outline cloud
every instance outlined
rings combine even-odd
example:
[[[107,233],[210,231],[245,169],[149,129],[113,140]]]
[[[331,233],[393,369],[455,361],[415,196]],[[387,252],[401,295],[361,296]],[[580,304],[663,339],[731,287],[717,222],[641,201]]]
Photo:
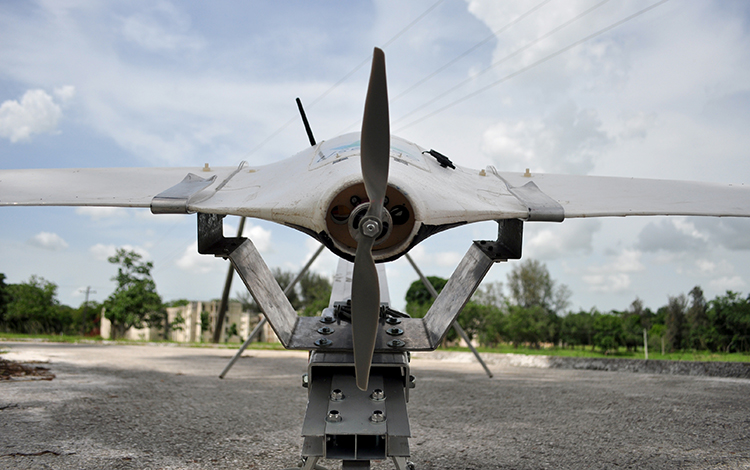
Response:
[[[28,240],[27,243],[33,246],[53,251],[60,251],[68,248],[68,243],[57,234],[48,232],[41,232]]]
[[[418,245],[410,251],[410,255],[417,265],[421,268],[425,266],[427,270],[431,267],[447,267],[452,268],[458,265],[464,255],[463,253],[452,251],[429,251],[422,245]]]
[[[640,250],[650,252],[663,251],[675,253],[687,252],[705,252],[711,247],[720,246],[733,251],[750,250],[750,221],[738,218],[687,218],[679,217],[650,223],[645,226],[638,236],[635,247]]]
[[[139,12],[126,17],[121,20],[121,33],[126,40],[152,52],[161,51],[174,51],[179,49],[198,50],[205,46],[205,41],[198,36],[190,33],[191,22],[189,16],[179,10],[169,2],[159,2],[146,12]]]
[[[213,256],[199,254],[198,249],[197,240],[186,247],[182,255],[175,263],[180,269],[193,273],[203,274],[217,270],[223,269],[226,265],[221,259]]]
[[[680,253],[688,251],[704,251],[707,247],[708,237],[696,228],[693,222],[683,218],[674,218],[649,223],[643,228],[639,234],[634,248],[647,252],[665,251],[675,253]]]
[[[98,220],[106,218],[118,218],[129,217],[132,209],[117,207],[98,207],[84,206],[75,208],[75,213],[79,215],[87,216],[94,220]]]
[[[108,261],[108,258],[114,256],[119,248],[125,249],[127,251],[133,251],[141,255],[145,261],[152,259],[151,255],[145,248],[131,245],[125,245],[119,246],[112,244],[107,245],[99,243],[92,246],[89,251],[94,257],[96,259],[100,261]]]
[[[721,278],[713,280],[708,283],[710,288],[720,292],[724,292],[729,290],[737,292],[747,287],[747,283],[739,276],[726,276]]]
[[[592,291],[606,293],[618,293],[626,291],[630,286],[632,282],[630,275],[632,273],[643,271],[645,267],[641,262],[642,252],[635,250],[625,250],[610,262],[603,265],[595,266],[591,266],[586,269],[587,273],[581,277]]]
[[[26,91],[20,101],[12,100],[7,100],[0,105],[0,137],[8,138],[11,142],[28,141],[35,134],[51,134],[56,132],[58,123],[62,116],[62,111],[59,105],[55,103],[52,97],[43,90],[39,89]],[[64,87],[60,89],[59,95],[69,98],[75,93],[73,87]]]
[[[527,224],[524,248],[525,255],[530,257],[548,260],[567,257],[574,253],[583,254],[591,253],[593,248],[592,242],[594,236],[601,228],[601,221],[593,219],[586,220],[567,221],[561,224],[550,225],[546,224]]]
[[[602,128],[602,122],[594,109],[579,109],[575,103],[567,102],[542,119],[532,119],[516,121],[512,124],[502,121],[487,129],[482,136],[482,150],[502,168],[529,168],[537,172],[545,172],[586,174],[594,168],[595,161],[612,140]]]

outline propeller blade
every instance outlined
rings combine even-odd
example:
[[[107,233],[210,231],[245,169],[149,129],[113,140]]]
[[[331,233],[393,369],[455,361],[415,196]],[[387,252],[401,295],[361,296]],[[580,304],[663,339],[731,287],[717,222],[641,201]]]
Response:
[[[352,329],[356,382],[360,390],[367,390],[368,386],[370,369],[377,336],[380,304],[379,289],[379,281],[371,250],[375,239],[361,236],[357,247],[352,277]]]
[[[387,186],[389,164],[390,142],[389,113],[384,52],[380,49],[375,47],[374,52],[371,72],[364,112],[361,137],[361,167],[366,191],[371,204],[368,214],[380,219]]]
[[[360,390],[367,390],[371,365],[377,336],[380,306],[380,293],[379,282],[372,251],[375,241],[383,229],[383,208],[388,179],[390,144],[390,135],[387,88],[384,53],[381,49],[375,48],[363,119],[361,138],[361,166],[364,183],[370,205],[365,215],[360,222],[357,233],[357,249],[355,255],[352,284],[352,329],[356,382]]]

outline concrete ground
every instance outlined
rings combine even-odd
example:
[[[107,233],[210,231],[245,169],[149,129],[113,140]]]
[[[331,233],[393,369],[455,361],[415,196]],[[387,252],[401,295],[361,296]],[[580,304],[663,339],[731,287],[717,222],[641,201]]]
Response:
[[[0,468],[27,469],[204,469],[281,469],[295,465],[301,449],[301,425],[306,403],[306,390],[301,387],[301,375],[306,371],[306,352],[248,351],[223,380],[216,378],[235,350],[155,346],[85,345],[1,342],[2,357],[16,361],[43,360],[56,377],[52,380],[0,381]],[[421,355],[412,361],[412,373],[418,378],[409,406],[412,431],[411,451],[417,469],[579,469],[583,468],[686,469],[750,469],[750,380],[612,372],[491,366],[496,378],[488,379],[478,364],[429,359]],[[372,465],[378,469],[394,468],[389,461]],[[325,461],[330,468],[341,468],[335,462]]]

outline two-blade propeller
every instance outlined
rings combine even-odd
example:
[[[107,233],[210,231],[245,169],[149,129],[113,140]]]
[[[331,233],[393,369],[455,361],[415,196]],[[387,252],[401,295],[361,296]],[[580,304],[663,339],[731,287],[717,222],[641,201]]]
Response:
[[[377,336],[380,308],[380,293],[379,282],[372,251],[375,241],[382,234],[384,223],[383,219],[384,203],[388,180],[390,141],[389,119],[385,61],[384,52],[375,47],[364,112],[361,136],[361,166],[363,179],[369,202],[369,206],[364,217],[360,220],[356,235],[357,245],[354,264],[352,284],[352,327],[356,382],[359,389],[366,390],[368,386],[369,374]]]

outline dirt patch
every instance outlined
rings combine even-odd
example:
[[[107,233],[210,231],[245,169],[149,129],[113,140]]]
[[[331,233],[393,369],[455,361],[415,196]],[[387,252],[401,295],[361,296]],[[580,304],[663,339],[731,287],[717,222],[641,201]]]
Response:
[[[13,380],[53,380],[56,376],[50,372],[49,368],[21,363],[0,358],[0,381]]]

